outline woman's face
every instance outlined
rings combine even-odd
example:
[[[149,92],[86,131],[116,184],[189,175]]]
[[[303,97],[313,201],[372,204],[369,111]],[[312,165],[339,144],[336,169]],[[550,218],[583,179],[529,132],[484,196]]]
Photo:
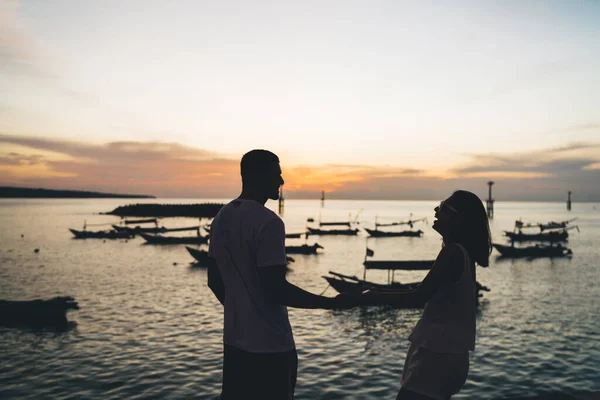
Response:
[[[435,214],[434,213],[435,219],[432,225],[433,228],[445,238],[451,237],[457,233],[462,219],[455,205],[456,201],[452,196],[441,202],[438,206],[434,208]]]

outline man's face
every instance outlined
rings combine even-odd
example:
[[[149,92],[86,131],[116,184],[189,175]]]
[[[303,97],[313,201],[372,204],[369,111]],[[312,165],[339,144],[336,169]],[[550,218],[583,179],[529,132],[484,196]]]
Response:
[[[270,199],[275,200],[279,200],[279,189],[284,183],[282,176],[282,172],[280,166],[281,165],[277,162],[269,165],[265,172],[264,179],[264,187],[263,187],[265,195]]]

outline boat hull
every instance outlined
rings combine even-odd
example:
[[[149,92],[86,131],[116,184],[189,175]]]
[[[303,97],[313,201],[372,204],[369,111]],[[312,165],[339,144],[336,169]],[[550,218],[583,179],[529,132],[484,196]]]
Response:
[[[74,235],[76,239],[128,239],[133,237],[134,235],[128,232],[110,231],[81,231],[69,228],[69,231]]]
[[[300,246],[285,246],[286,254],[304,254],[302,255],[318,254],[318,249],[322,247],[318,246],[320,247],[313,246],[304,245]]]
[[[359,231],[358,229],[336,229],[326,230],[315,228],[307,228],[310,235],[321,235],[319,236],[327,235],[347,235],[345,236],[357,235]]]
[[[208,236],[193,236],[183,237],[167,236],[155,235],[140,233],[140,236],[149,244],[163,245],[186,244],[196,244],[194,245],[207,244],[209,239]]]
[[[519,248],[507,245],[493,244],[494,248],[504,257],[509,258],[538,258],[547,257],[551,258],[560,257],[569,257],[573,252],[568,248],[561,246],[532,246]]]
[[[368,232],[369,236],[374,237],[420,237],[423,235],[423,231],[419,230],[415,231],[410,230],[406,231],[397,231],[399,232],[387,231],[376,230],[365,228],[364,229]]]
[[[67,325],[68,321],[66,315],[69,310],[76,310],[80,308],[74,298],[69,296],[63,296],[45,300],[18,301],[0,300],[0,326],[15,327],[21,326],[38,328],[53,327],[59,327]]]
[[[567,231],[557,232],[549,232],[545,233],[529,234],[520,232],[516,232],[504,231],[504,235],[513,241],[518,242],[534,241],[547,242],[567,242],[569,235]]]

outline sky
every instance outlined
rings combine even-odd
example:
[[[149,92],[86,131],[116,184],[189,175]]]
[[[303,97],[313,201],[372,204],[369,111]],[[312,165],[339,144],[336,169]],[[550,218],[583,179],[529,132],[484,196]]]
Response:
[[[239,160],[246,151],[261,147],[278,153],[286,182],[284,190],[288,198],[318,198],[324,189],[330,198],[367,199],[441,199],[460,187],[485,196],[488,180],[495,180],[495,197],[500,200],[563,201],[571,189],[575,201],[600,201],[600,11],[600,2],[590,0],[424,1],[260,1],[78,1],[0,0],[0,185],[151,194],[161,197],[231,197],[240,192]]]

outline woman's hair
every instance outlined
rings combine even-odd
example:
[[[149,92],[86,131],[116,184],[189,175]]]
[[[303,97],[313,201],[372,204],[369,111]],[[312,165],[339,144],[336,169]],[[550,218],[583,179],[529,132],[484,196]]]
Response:
[[[460,235],[462,243],[466,248],[470,255],[478,265],[485,267],[489,266],[489,257],[492,251],[492,241],[487,214],[482,202],[476,195],[471,192],[463,190],[459,190],[454,192],[452,196],[454,200],[452,204],[464,218],[463,227],[464,228]]]

